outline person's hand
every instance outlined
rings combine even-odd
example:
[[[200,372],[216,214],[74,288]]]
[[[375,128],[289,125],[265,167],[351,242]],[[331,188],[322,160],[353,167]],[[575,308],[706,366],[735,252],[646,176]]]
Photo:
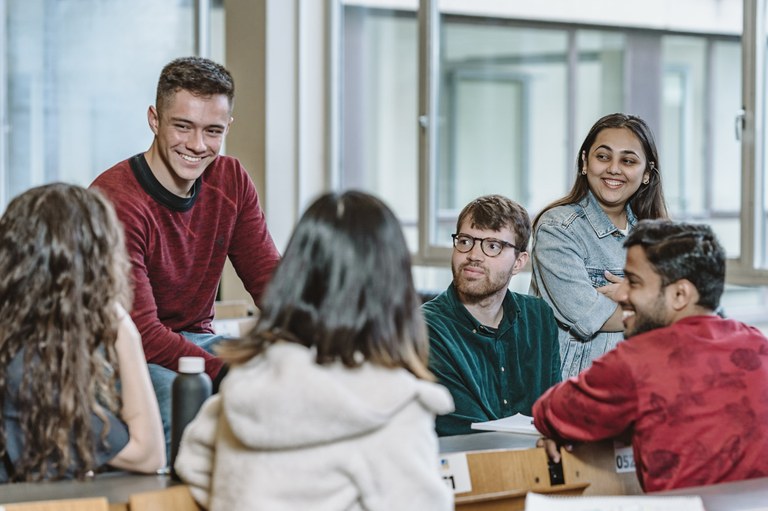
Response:
[[[618,301],[614,297],[617,292],[619,287],[624,279],[613,274],[607,270],[603,273],[605,277],[608,281],[610,283],[603,286],[597,288],[597,291],[606,296],[614,301]]]
[[[559,463],[561,460],[561,455],[559,449],[560,446],[554,440],[544,437],[542,437],[537,440],[536,446],[544,448],[549,458],[555,463]],[[571,444],[567,444],[563,446],[569,453],[573,450],[573,446]]]

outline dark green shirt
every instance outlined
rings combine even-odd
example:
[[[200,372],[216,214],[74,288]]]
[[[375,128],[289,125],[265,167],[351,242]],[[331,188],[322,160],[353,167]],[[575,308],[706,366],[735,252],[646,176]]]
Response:
[[[450,391],[455,403],[455,412],[437,417],[436,428],[439,436],[444,436],[479,432],[470,428],[471,423],[489,421],[520,413],[531,416],[533,403],[545,391],[560,380],[560,357],[557,325],[550,307],[541,299],[508,291],[503,302],[503,317],[497,330],[480,324],[460,302],[452,284],[447,290],[421,307],[429,328],[430,346],[429,367],[440,383]]]

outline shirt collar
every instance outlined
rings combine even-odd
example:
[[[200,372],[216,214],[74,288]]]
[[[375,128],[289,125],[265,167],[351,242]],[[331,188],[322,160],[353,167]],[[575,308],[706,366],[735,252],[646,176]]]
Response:
[[[516,318],[519,314],[518,307],[513,293],[509,290],[507,290],[502,304],[503,316],[496,331],[496,337],[503,334],[512,327]],[[473,327],[477,331],[490,329],[479,322],[467,309],[459,299],[458,294],[453,283],[450,284],[448,294],[452,305],[458,314],[462,315]]]
[[[174,211],[181,212],[185,212],[191,209],[197,200],[201,186],[202,180],[202,176],[198,177],[193,184],[190,197],[180,197],[174,194],[165,188],[154,175],[146,160],[144,153],[140,153],[130,158],[130,166],[136,179],[147,194],[148,194],[156,201],[166,207]]]
[[[587,194],[578,204],[583,208],[586,217],[598,238],[603,238],[614,233],[620,232],[619,230],[610,220],[607,215],[600,206],[597,200],[590,190]],[[633,227],[637,221],[637,219],[631,208],[629,202],[626,203],[625,210],[627,215],[628,227]]]

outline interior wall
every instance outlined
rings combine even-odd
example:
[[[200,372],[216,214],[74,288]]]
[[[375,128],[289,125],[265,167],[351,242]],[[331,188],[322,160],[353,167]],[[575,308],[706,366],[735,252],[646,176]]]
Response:
[[[327,88],[329,72],[326,56],[326,38],[329,3],[316,0],[225,0],[226,65],[233,75],[236,88],[234,115],[235,121],[227,138],[226,153],[240,159],[249,172],[257,188],[270,230],[279,251],[283,252],[293,228],[305,206],[320,193],[328,188],[329,178],[328,148]],[[229,263],[222,278],[221,295],[222,299],[251,299]]]

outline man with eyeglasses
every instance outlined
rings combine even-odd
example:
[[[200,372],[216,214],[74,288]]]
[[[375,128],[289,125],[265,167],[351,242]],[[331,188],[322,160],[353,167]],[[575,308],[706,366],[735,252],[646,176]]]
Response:
[[[453,282],[448,289],[422,306],[430,336],[430,369],[453,396],[456,408],[453,413],[436,418],[437,435],[443,436],[473,433],[470,424],[503,418],[518,413],[530,415],[533,403],[544,391],[560,380],[560,364],[558,330],[552,311],[541,298],[511,292],[508,288],[512,276],[520,272],[528,260],[527,247],[531,231],[529,214],[520,204],[500,195],[481,196],[465,206],[458,217],[456,233],[452,235],[454,247],[452,261]]]

